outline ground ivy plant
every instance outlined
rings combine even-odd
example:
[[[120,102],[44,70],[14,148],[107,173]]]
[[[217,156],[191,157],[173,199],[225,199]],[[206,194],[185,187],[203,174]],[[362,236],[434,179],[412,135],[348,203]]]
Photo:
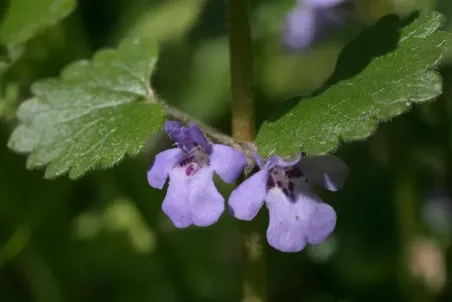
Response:
[[[158,59],[158,45],[156,41],[141,37],[128,37],[114,49],[99,50],[91,59],[74,62],[61,71],[59,78],[39,80],[30,87],[31,97],[22,101],[16,112],[17,123],[7,144],[12,151],[27,154],[27,168],[45,168],[44,178],[54,178],[67,173],[74,180],[93,168],[113,166],[127,155],[135,155],[142,149],[150,134],[164,129],[174,142],[176,147],[158,153],[147,174],[149,185],[160,190],[169,178],[169,184],[162,208],[176,227],[183,228],[193,225],[205,227],[215,223],[225,210],[225,198],[216,190],[212,175],[217,174],[227,183],[241,181],[226,201],[232,215],[241,220],[252,220],[264,204],[269,209],[270,220],[267,232],[268,243],[275,249],[285,252],[299,252],[308,244],[320,244],[332,233],[337,219],[334,209],[319,198],[313,190],[316,185],[332,191],[340,190],[350,172],[346,164],[331,153],[340,143],[366,139],[374,132],[379,124],[407,111],[413,104],[433,100],[442,93],[442,79],[435,70],[441,60],[450,36],[439,29],[444,20],[440,13],[423,11],[403,17],[391,15],[382,18],[350,42],[341,52],[335,70],[323,86],[310,96],[296,97],[284,103],[271,114],[256,131],[255,127],[252,85],[252,58],[248,0],[228,0],[231,92],[232,98],[232,135],[223,134],[169,105],[159,98],[150,81]],[[75,0],[35,0],[37,9],[29,10],[27,0],[11,0],[0,23],[0,109],[4,100],[5,85],[1,76],[19,59],[28,39],[70,14],[75,8]],[[298,0],[287,16],[281,38],[288,51],[301,52],[310,48],[330,32],[348,22],[350,0]],[[250,284],[261,284],[262,275],[252,273],[263,261],[252,254],[253,247],[244,263],[244,277]],[[257,301],[265,301],[265,290],[257,285],[255,289],[244,293]],[[248,247],[262,244],[246,235]]]

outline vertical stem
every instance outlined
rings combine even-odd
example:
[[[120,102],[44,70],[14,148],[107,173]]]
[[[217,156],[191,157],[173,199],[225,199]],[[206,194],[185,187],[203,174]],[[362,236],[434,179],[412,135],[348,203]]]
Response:
[[[265,270],[264,247],[262,242],[262,238],[260,230],[258,226],[258,221],[250,222],[243,222],[242,230],[243,236],[243,255],[242,259],[243,267],[243,285],[242,302],[264,302],[267,300],[266,293],[266,279]]]
[[[398,166],[398,173],[395,184],[394,195],[396,221],[398,225],[400,246],[398,281],[399,285],[406,295],[410,297],[410,301],[417,302],[425,302],[432,301],[433,298],[424,287],[421,282],[417,281],[412,274],[408,266],[412,265],[410,257],[411,250],[416,237],[420,235],[419,210],[419,193],[417,189],[413,170],[403,166]]]
[[[233,138],[239,142],[253,141],[255,137],[253,97],[251,88],[252,78],[252,72],[251,39],[249,19],[249,0],[228,0],[229,38],[230,64],[232,102],[232,128]]]
[[[232,104],[232,131],[234,140],[238,142],[253,142],[255,137],[254,110],[252,88],[252,68],[251,39],[249,19],[249,0],[228,0],[229,38],[230,64]],[[243,235],[243,287],[242,302],[263,302],[266,300],[265,293],[265,268],[263,256],[263,249],[258,220],[251,222],[243,223],[242,231]]]

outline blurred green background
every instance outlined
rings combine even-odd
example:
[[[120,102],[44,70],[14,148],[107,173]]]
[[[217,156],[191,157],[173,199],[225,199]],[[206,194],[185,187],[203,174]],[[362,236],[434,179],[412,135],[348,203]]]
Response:
[[[101,47],[113,47],[130,33],[154,37],[161,42],[161,56],[153,79],[154,87],[161,98],[226,132],[230,130],[229,89],[226,2],[218,0],[79,0],[77,10],[63,21],[27,42],[24,55],[6,74],[0,105],[0,174],[0,302],[33,301],[41,302],[84,301],[128,302],[149,301],[167,302],[240,301],[241,286],[241,236],[239,223],[226,213],[217,224],[208,228],[175,229],[160,210],[164,193],[148,186],[145,175],[154,155],[171,144],[163,135],[152,135],[146,148],[137,158],[127,159],[111,170],[93,171],[76,182],[63,177],[54,181],[44,180],[42,171],[26,171],[24,156],[14,154],[6,148],[7,139],[15,123],[14,113],[16,106],[30,95],[29,84],[42,77],[57,76],[62,67],[76,59],[88,58]],[[344,144],[337,152],[352,168],[351,178],[343,191],[334,194],[321,192],[323,198],[333,205],[338,214],[337,229],[328,241],[297,254],[284,254],[265,246],[269,301],[355,302],[368,301],[452,301],[451,271],[452,267],[452,94],[452,63],[446,58],[440,70],[444,78],[444,93],[438,101],[413,107],[409,113],[379,127],[378,132],[365,142]],[[282,101],[295,95],[307,94],[319,87],[332,71],[341,48],[362,29],[390,11],[403,14],[419,8],[437,9],[452,19],[452,0],[395,0],[389,6],[386,0],[355,0],[354,23],[305,54],[288,54],[283,52],[280,39],[283,18],[295,0],[254,0],[252,4],[252,25],[254,42],[257,125]],[[267,211],[263,209],[262,214],[262,235],[266,230]],[[233,187],[217,182],[226,197]],[[9,1],[1,0],[0,17]],[[447,22],[444,29],[452,29]]]

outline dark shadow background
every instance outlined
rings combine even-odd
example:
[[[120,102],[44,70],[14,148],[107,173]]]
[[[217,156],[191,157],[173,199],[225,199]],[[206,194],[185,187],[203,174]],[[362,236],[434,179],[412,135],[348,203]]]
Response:
[[[161,54],[156,72],[152,80],[157,93],[169,102],[226,132],[230,131],[228,57],[225,1],[213,0],[80,0],[76,11],[63,21],[29,41],[23,58],[8,70],[1,91],[14,104],[0,125],[0,302],[95,302],[133,302],[150,301],[165,302],[240,301],[241,281],[241,239],[239,223],[226,213],[213,227],[176,230],[159,209],[165,193],[148,186],[145,175],[154,155],[168,145],[163,136],[152,135],[147,148],[137,158],[127,159],[114,169],[94,171],[77,181],[70,181],[65,177],[52,181],[43,180],[43,171],[26,171],[24,156],[14,154],[6,148],[6,142],[15,124],[14,107],[29,96],[30,84],[43,77],[56,76],[63,66],[77,59],[88,58],[99,48],[115,46],[125,35],[136,34],[151,36],[161,41]],[[270,302],[452,301],[451,272],[452,210],[452,66],[448,53],[440,70],[444,78],[444,93],[437,101],[414,107],[410,112],[380,126],[378,132],[364,142],[344,144],[337,153],[351,166],[351,178],[343,191],[335,193],[321,192],[323,198],[334,206],[338,214],[337,229],[327,242],[295,254],[283,254],[266,246],[267,282]],[[301,54],[284,54],[280,40],[282,21],[294,0],[255,0],[252,5],[257,111],[258,125],[285,100],[296,95],[308,95],[319,89],[332,74],[341,51],[351,40],[381,17],[391,13],[406,17],[417,8],[437,8],[452,19],[452,3],[448,0],[394,0],[396,5],[391,12],[383,0],[357,0],[353,14],[356,20],[307,53]],[[363,62],[339,65],[342,76],[353,73]],[[266,209],[261,211],[262,235],[266,231]],[[218,186],[227,197],[232,187],[218,182]],[[395,40],[396,30],[385,38]],[[452,29],[447,22],[444,30]],[[0,10],[6,6],[2,0]]]

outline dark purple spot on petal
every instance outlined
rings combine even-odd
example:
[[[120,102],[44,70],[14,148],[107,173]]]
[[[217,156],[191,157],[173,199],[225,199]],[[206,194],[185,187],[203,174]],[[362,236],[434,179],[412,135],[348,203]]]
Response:
[[[292,168],[288,170],[287,169],[285,173],[288,178],[298,178],[303,176],[303,174],[299,169],[295,168]]]
[[[187,166],[189,164],[194,162],[195,160],[195,156],[191,155],[193,156],[190,156],[181,161],[180,166],[183,167]]]
[[[276,185],[272,177],[269,177],[267,182],[267,186],[268,188],[272,188],[276,186]]]
[[[193,164],[188,165],[185,169],[185,173],[188,177],[189,176],[193,175],[196,171],[196,169]]]

